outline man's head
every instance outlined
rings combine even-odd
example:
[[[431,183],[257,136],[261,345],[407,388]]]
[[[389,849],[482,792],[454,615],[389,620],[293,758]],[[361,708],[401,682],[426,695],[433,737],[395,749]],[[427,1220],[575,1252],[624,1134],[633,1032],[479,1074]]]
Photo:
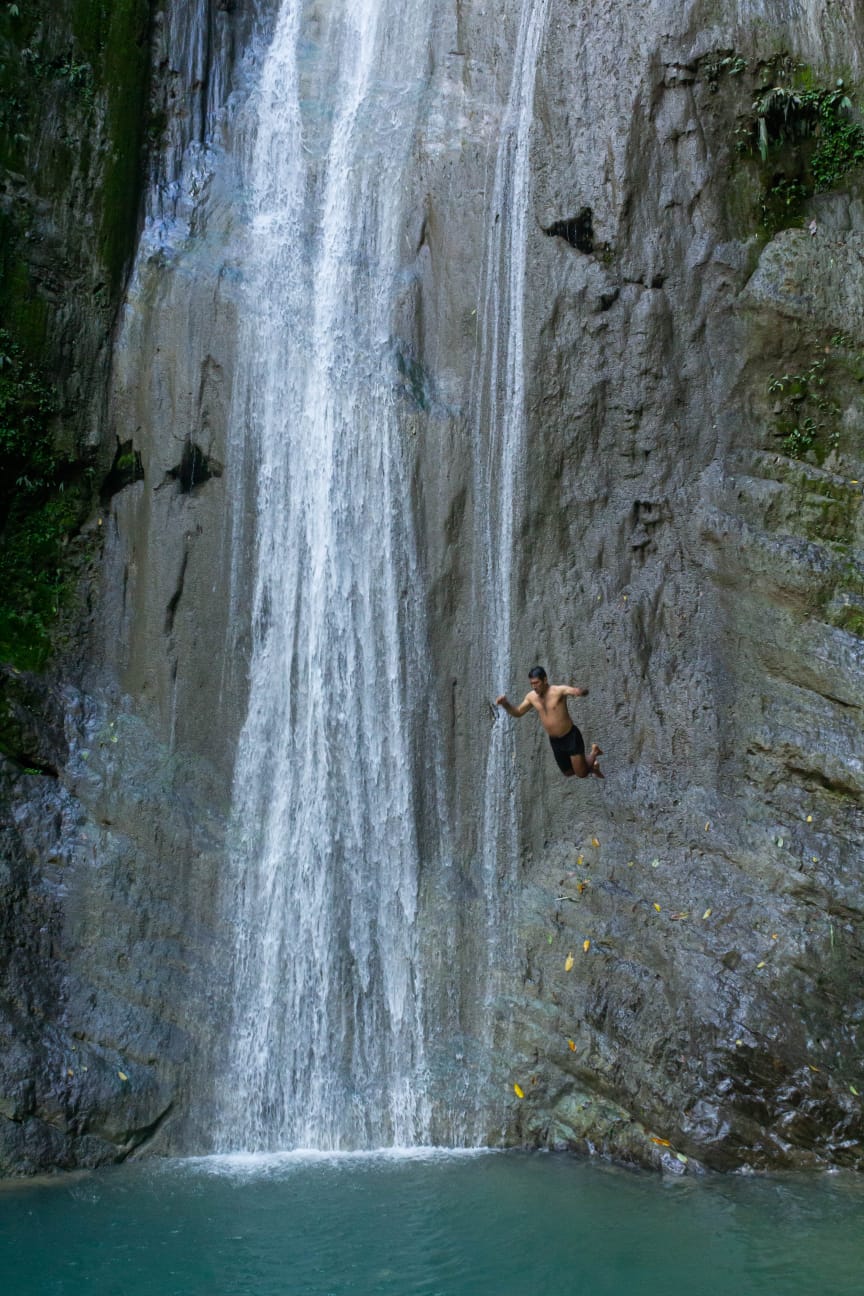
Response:
[[[529,680],[535,692],[541,695],[548,686],[548,681],[545,669],[539,666],[534,666],[529,672]]]

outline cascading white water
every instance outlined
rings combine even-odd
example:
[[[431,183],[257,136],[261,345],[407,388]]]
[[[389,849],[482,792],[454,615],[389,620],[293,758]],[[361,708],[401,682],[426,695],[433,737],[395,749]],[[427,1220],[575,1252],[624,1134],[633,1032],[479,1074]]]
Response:
[[[512,654],[515,545],[522,517],[522,486],[526,474],[525,289],[530,190],[530,143],[537,65],[547,20],[549,0],[523,0],[508,99],[501,128],[489,214],[480,309],[480,342],[472,385],[472,422],[474,437],[475,561],[474,565],[475,607],[483,610],[478,673],[491,696],[525,685],[526,662],[515,675]],[[486,960],[490,969],[507,962],[507,883],[517,880],[519,799],[514,762],[514,729],[511,721],[500,711],[492,727],[485,774],[481,844],[486,906],[487,944],[496,957]],[[486,989],[488,998],[495,995],[494,975]]]
[[[403,224],[403,174],[413,138],[424,69],[428,7],[426,0],[354,0],[349,4],[284,0],[255,99],[249,177],[249,239],[244,255],[246,281],[233,417],[233,464],[255,461],[249,492],[256,527],[249,704],[236,762],[233,812],[235,889],[230,901],[237,933],[236,1008],[220,1107],[219,1146],[257,1150],[281,1147],[343,1148],[422,1143],[430,1137],[423,1035],[424,992],[415,924],[420,868],[439,843],[421,843],[422,789],[435,783],[434,742],[421,735],[427,716],[423,584],[415,547],[409,474],[401,440],[391,317]]]
[[[427,1002],[417,926],[421,871],[448,856],[438,805],[437,744],[424,682],[427,662],[423,580],[414,532],[410,472],[403,443],[392,326],[405,214],[401,206],[424,82],[429,11],[425,2],[284,0],[251,106],[248,151],[248,223],[230,462],[254,523],[239,508],[235,518],[234,607],[242,621],[244,547],[254,550],[249,701],[235,769],[233,876],[227,911],[236,929],[235,1008],[217,1105],[219,1149],[340,1148],[423,1143],[436,1134],[461,1142],[483,1132],[482,1092],[471,1111],[442,1120],[430,1093],[425,1034],[438,1009]],[[519,468],[524,442],[524,282],[534,78],[549,0],[525,0],[495,176],[481,313],[481,344],[472,386],[476,454],[475,491],[478,607],[485,608],[479,642],[493,690],[506,686],[511,664],[513,545],[519,514]],[[501,942],[500,870],[515,870],[518,814],[508,728],[497,724],[488,758],[482,828],[487,942]],[[453,987],[436,986],[442,1004]]]

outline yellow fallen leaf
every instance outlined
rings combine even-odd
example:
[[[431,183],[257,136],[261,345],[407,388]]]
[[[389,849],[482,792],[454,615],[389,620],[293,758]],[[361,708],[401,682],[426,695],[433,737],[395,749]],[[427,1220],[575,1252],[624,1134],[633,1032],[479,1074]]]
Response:
[[[685,920],[685,919],[689,918],[689,911],[682,911],[671,914],[671,919],[675,921]]]
[[[67,1068],[67,1077],[72,1077],[74,1076],[74,1072],[71,1068]]]
[[[592,846],[599,848],[600,842],[597,837],[592,837]]]
[[[128,1081],[128,1076],[122,1071],[118,1071],[117,1074],[120,1079],[125,1082]]]
[[[757,970],[765,967],[766,966],[766,962],[764,960],[759,962],[756,966]]]
[[[811,815],[807,815],[806,818],[806,822],[808,823],[812,823],[813,821],[813,816]]]
[[[568,1047],[570,1051],[576,1051],[576,1045],[573,1039],[568,1039]]]
[[[524,1099],[524,1093],[518,1083],[514,1083],[513,1089],[518,1099]]]
[[[579,894],[583,894],[589,884],[585,881],[580,881],[577,885],[577,890]]]
[[[577,858],[577,865],[580,866],[583,864],[583,859],[584,857],[580,854]]]
[[[590,939],[586,939],[583,943],[583,951],[588,952],[591,943]]]
[[[819,1073],[821,1069],[817,1067],[812,1065],[813,1064],[808,1064],[809,1069],[813,1072],[815,1073]]]
[[[850,1084],[849,1087],[851,1093],[857,1097],[859,1096],[859,1092],[855,1086],[855,1085]]]
[[[710,828],[710,821],[706,821],[705,826],[705,831],[708,832]]]
[[[568,955],[565,961],[564,968],[565,972],[569,972],[572,968],[574,964],[574,957],[571,951]]]
[[[661,906],[657,903],[655,902],[653,906],[654,908],[658,913],[661,912]]]
[[[682,1164],[688,1164],[688,1159],[686,1155],[679,1152],[675,1154],[678,1161]]]
[[[778,934],[776,933],[772,933],[771,935],[771,939],[773,940],[777,940],[778,938]]]
[[[663,1147],[667,1147],[671,1146],[670,1141],[656,1136],[652,1136],[651,1141],[657,1145]]]
[[[707,920],[712,914],[712,910],[709,906],[704,912],[702,916],[703,920]]]
[[[735,1042],[736,1047],[738,1046],[742,1046],[743,1044],[743,1039],[739,1038],[735,1040]]]

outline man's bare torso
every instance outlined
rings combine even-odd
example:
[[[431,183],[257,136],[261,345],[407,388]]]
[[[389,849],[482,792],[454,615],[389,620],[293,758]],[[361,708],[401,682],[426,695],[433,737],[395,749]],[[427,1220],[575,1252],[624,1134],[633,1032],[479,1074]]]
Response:
[[[538,712],[542,725],[550,737],[558,738],[567,734],[573,726],[573,722],[568,711],[565,694],[560,686],[550,685],[541,697],[534,689],[528,693],[525,700]]]

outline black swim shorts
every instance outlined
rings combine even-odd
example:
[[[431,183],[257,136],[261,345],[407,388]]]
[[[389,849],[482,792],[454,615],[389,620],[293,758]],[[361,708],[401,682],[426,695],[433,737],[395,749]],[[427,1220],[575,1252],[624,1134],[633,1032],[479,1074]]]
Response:
[[[567,734],[560,737],[550,737],[550,742],[555,759],[562,773],[569,774],[572,770],[571,755],[585,755],[585,746],[583,737],[579,729],[574,725]]]

